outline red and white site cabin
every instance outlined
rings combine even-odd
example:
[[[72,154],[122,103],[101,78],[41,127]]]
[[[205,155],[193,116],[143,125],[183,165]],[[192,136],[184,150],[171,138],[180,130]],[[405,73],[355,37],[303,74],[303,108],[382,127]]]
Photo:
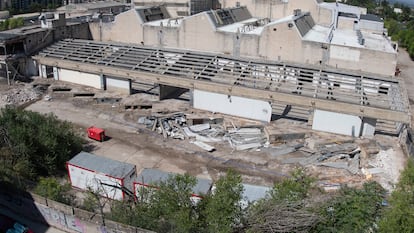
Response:
[[[139,200],[141,200],[142,195],[146,195],[144,192],[153,189],[158,189],[158,184],[161,182],[165,182],[169,177],[174,175],[174,173],[169,173],[156,169],[144,169],[141,173],[136,179],[133,183],[133,188],[135,197]],[[212,186],[212,181],[207,179],[196,178],[197,183],[192,190],[192,194],[191,199],[193,203],[197,203],[202,199],[204,195],[209,193]]]
[[[125,198],[125,194],[127,190],[132,190],[132,185],[133,181],[136,177],[136,166],[131,164],[117,161],[85,152],[81,152],[66,163],[69,177],[72,187],[78,188],[84,190],[91,190],[98,193],[102,196],[113,199],[122,200]]]

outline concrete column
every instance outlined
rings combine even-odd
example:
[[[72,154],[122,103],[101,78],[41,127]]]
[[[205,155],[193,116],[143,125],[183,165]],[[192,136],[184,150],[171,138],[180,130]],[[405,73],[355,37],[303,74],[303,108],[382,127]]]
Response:
[[[362,119],[362,125],[361,129],[360,136],[369,137],[373,137],[375,132],[377,121],[377,119],[365,117],[363,118]]]
[[[59,80],[59,74],[58,67],[53,67],[53,76],[55,80]]]
[[[47,76],[46,65],[39,64],[39,76],[43,78],[47,78]]]
[[[107,90],[106,80],[106,76],[102,74],[100,76],[101,85],[101,89],[103,90]]]
[[[159,98],[160,100],[167,99],[175,98],[179,97],[179,96],[189,90],[187,89],[176,87],[165,85],[161,85],[160,83],[160,93]]]

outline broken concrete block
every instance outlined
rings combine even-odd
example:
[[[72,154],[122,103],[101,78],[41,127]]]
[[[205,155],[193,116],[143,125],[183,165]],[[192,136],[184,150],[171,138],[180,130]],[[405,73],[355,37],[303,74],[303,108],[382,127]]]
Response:
[[[262,144],[260,143],[251,143],[247,144],[235,145],[235,147],[234,148],[239,151],[241,150],[245,150],[249,149],[258,148],[262,146]]]
[[[201,148],[206,151],[211,152],[215,150],[215,148],[214,147],[207,144],[203,142],[199,141],[193,141],[195,142],[191,142],[195,145]]]
[[[211,128],[210,124],[208,123],[204,124],[201,124],[189,126],[189,129],[194,132],[198,132],[206,130]]]
[[[322,163],[318,163],[317,165],[319,166],[323,166],[335,168],[340,169],[348,169],[348,163],[346,162],[326,162]]]

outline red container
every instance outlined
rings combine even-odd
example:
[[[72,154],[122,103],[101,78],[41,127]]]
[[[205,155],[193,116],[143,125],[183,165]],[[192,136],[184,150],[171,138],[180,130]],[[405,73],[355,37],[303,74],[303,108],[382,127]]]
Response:
[[[103,129],[92,126],[87,129],[88,137],[95,140],[102,142],[105,140],[105,131]]]

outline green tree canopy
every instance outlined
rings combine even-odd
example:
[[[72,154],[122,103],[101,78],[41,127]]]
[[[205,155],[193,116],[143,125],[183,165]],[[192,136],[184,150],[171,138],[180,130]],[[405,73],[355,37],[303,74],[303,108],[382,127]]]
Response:
[[[31,179],[35,179],[39,176],[49,176],[57,174],[65,169],[65,162],[81,151],[83,140],[74,131],[70,123],[58,120],[56,116],[52,115],[43,115],[35,112],[27,111],[15,108],[6,108],[1,110],[0,115],[0,151],[0,162],[4,169],[8,169],[17,175]]]
[[[385,211],[379,225],[380,232],[388,233],[389,232],[399,232],[403,233],[414,232],[414,162],[410,159],[405,169],[402,173],[398,184],[396,190],[393,191],[389,200],[389,207]]]
[[[381,204],[385,195],[385,191],[377,182],[369,182],[364,184],[362,189],[343,187],[340,191],[339,195],[329,201],[321,208],[319,213],[324,220],[316,228],[315,233],[327,233],[336,232],[340,233],[357,232],[372,232],[375,228],[375,224],[379,218],[382,206]]]

